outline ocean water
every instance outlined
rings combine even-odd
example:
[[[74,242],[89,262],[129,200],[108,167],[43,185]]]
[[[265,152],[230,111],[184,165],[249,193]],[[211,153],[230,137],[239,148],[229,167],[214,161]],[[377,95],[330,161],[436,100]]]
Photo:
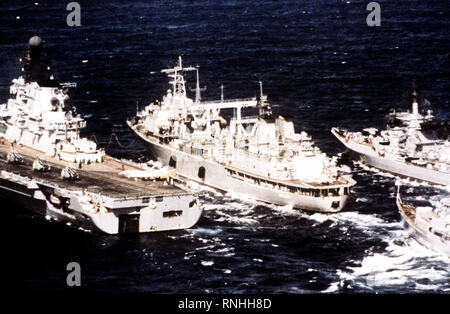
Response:
[[[82,231],[48,221],[5,201],[1,204],[0,237],[3,275],[0,286],[8,289],[50,291],[66,289],[67,263],[74,261],[81,264],[83,289],[96,292],[119,293],[147,292],[154,293],[450,293],[450,259],[420,245],[403,230],[395,204],[395,176],[375,171],[341,153],[345,150],[330,133],[330,127],[337,126],[358,129],[369,126],[382,127],[384,116],[390,108],[401,102],[401,96],[413,78],[417,80],[436,113],[445,119],[449,118],[448,84],[450,19],[447,1],[381,1],[381,27],[367,27],[367,1],[313,1],[273,0],[247,1],[80,1],[82,27],[69,27],[66,23],[66,3],[59,1],[6,1],[0,5],[0,102],[6,102],[10,81],[21,73],[18,60],[29,37],[36,34],[43,38],[48,48],[54,75],[60,82],[76,82],[78,87],[71,92],[74,103],[87,120],[86,136],[96,135],[101,145],[106,145],[112,131],[118,135],[122,143],[130,143],[134,137],[123,119],[135,113],[136,108],[161,97],[167,87],[167,80],[159,71],[174,64],[180,54],[186,64],[199,65],[202,85],[207,85],[203,98],[218,98],[223,83],[225,98],[256,96],[260,79],[277,113],[292,116],[297,129],[310,133],[324,153],[340,156],[340,162],[352,168],[358,184],[353,190],[353,196],[345,210],[336,214],[305,213],[291,208],[265,205],[235,194],[221,194],[191,183],[190,188],[201,192],[206,211],[196,226],[189,230],[148,234],[112,236]],[[448,196],[448,190],[412,181],[402,188],[405,200],[411,202]],[[143,144],[137,143],[127,151],[114,144],[108,147],[108,153],[121,157],[137,159],[147,155]]]

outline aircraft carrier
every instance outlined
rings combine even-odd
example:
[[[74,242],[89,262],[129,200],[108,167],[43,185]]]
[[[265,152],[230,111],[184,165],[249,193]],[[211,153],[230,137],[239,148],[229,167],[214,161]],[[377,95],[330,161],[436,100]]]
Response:
[[[67,85],[59,84],[50,73],[48,64],[41,59],[43,48],[42,39],[35,35],[29,40],[25,57],[21,59],[25,76],[14,79],[10,89],[11,97],[6,104],[0,105],[0,196],[45,216],[48,220],[56,220],[81,229],[92,231],[100,231],[110,234],[134,232],[153,232],[189,228],[196,224],[202,214],[202,208],[195,195],[179,188],[174,180],[174,173],[169,169],[156,170],[143,165],[113,158],[97,147],[96,143],[80,136],[80,129],[86,126],[86,122],[71,104],[67,91]]]

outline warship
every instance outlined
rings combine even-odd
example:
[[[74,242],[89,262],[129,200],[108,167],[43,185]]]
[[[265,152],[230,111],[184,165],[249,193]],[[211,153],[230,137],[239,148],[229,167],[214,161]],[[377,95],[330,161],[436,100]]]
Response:
[[[415,206],[403,203],[399,192],[400,188],[399,186],[398,189],[396,203],[404,226],[410,233],[413,238],[423,245],[435,251],[443,253],[450,257],[450,199],[446,198],[433,204],[433,206]]]
[[[447,121],[436,121],[432,111],[420,109],[418,104],[427,105],[429,101],[423,100],[413,83],[411,95],[410,110],[392,111],[389,115],[386,130],[379,130],[375,128],[367,128],[360,132],[355,132],[339,128],[332,128],[332,132],[340,142],[353,152],[359,155],[364,162],[376,168],[401,176],[445,186],[450,185],[450,135]]]
[[[7,103],[0,105],[0,196],[43,215],[49,220],[56,220],[78,228],[90,231],[99,231],[111,234],[134,232],[150,232],[190,228],[200,219],[202,208],[195,195],[181,189],[173,179],[173,172],[168,169],[155,170],[144,165],[110,157],[92,141],[80,136],[80,130],[86,126],[86,121],[77,113],[67,93],[67,84],[59,84],[50,73],[50,69],[41,56],[43,45],[40,37],[34,36],[29,40],[25,57],[21,59],[25,76],[13,80],[10,89],[11,96]]]
[[[260,83],[260,97],[224,100],[222,87],[221,100],[205,101],[201,99],[201,90],[199,80],[199,67],[183,67],[181,56],[176,67],[162,70],[169,77],[171,86],[161,101],[155,101],[126,121],[130,127],[149,147],[150,152],[162,163],[176,168],[179,177],[208,186],[220,191],[230,191],[260,201],[277,205],[286,205],[300,209],[324,212],[337,212],[343,208],[349,196],[350,189],[355,183],[351,176],[343,174],[336,165],[336,158],[330,158],[314,145],[312,139],[306,132],[296,133],[292,121],[281,116],[275,116]],[[186,90],[185,73],[196,71],[195,99],[189,98]]]

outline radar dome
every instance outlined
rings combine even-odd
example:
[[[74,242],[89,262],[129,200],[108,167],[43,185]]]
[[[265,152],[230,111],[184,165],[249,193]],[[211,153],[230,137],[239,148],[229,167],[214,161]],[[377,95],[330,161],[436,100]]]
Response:
[[[34,36],[29,39],[29,46],[32,47],[37,47],[41,46],[42,42],[42,39],[38,36]]]

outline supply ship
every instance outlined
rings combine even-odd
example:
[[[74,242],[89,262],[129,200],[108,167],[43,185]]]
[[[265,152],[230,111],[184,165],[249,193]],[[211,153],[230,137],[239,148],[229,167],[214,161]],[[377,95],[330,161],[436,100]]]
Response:
[[[86,122],[71,104],[67,91],[67,85],[60,84],[53,78],[45,61],[40,58],[43,47],[41,37],[35,36],[29,40],[25,57],[21,59],[25,76],[14,79],[10,89],[11,98],[4,104],[0,105],[0,196],[43,215],[48,219],[64,222],[69,225],[91,231],[100,231],[110,234],[133,232],[148,232],[183,229],[192,227],[200,219],[202,208],[195,196],[179,188],[173,180],[174,173],[168,169],[155,170],[136,163],[116,159],[108,155],[92,141],[80,136],[80,130],[86,126]]]
[[[333,127],[332,132],[343,145],[360,156],[362,160],[373,167],[401,176],[446,186],[450,185],[450,130],[448,122],[435,120],[431,110],[420,110],[419,104],[426,105],[429,101],[423,100],[413,83],[411,95],[410,111],[394,111],[389,114],[389,122],[385,131],[374,128],[366,128],[361,133]]]
[[[220,100],[202,101],[198,67],[183,67],[181,56],[174,68],[162,70],[170,79],[171,87],[161,101],[155,101],[128,120],[128,124],[133,131],[147,143],[151,152],[162,163],[176,168],[177,173],[180,177],[212,187],[220,191],[231,191],[259,201],[306,210],[325,212],[337,212],[343,208],[350,194],[350,187],[356,183],[349,175],[342,175],[336,164],[336,158],[330,158],[314,145],[312,139],[306,132],[296,133],[293,122],[281,116],[274,115],[260,84],[260,96],[246,99],[223,99],[223,92]],[[186,95],[185,72],[196,72],[195,101]]]

